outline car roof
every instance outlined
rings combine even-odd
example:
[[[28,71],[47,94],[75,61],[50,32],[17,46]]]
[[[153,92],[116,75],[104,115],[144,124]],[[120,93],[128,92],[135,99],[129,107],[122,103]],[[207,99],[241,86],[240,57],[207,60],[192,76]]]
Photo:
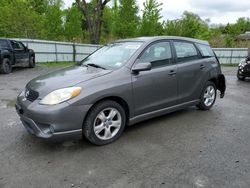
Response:
[[[142,37],[134,38],[124,39],[116,41],[114,42],[153,42],[158,40],[162,40],[166,39],[171,40],[182,40],[192,42],[208,45],[210,44],[206,41],[192,38],[176,36],[153,36],[151,37]]]

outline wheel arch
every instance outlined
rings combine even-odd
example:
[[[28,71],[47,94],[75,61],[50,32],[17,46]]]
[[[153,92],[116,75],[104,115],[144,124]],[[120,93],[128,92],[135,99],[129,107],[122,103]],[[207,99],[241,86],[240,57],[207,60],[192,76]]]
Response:
[[[15,64],[14,58],[12,54],[8,51],[7,52],[6,50],[2,52],[1,57],[1,62],[4,58],[8,58],[12,65]]]
[[[223,74],[219,74],[217,78],[215,77],[209,79],[208,81],[210,81],[214,83],[219,91],[220,91],[220,97],[223,98],[225,93],[226,88],[225,77]]]
[[[118,96],[108,96],[101,98],[94,102],[90,109],[88,111],[85,117],[84,116],[83,125],[86,119],[89,114],[89,113],[94,106],[103,101],[107,100],[111,100],[116,102],[121,105],[125,112],[126,118],[126,124],[128,124],[130,116],[130,112],[131,112],[128,104],[124,99]]]

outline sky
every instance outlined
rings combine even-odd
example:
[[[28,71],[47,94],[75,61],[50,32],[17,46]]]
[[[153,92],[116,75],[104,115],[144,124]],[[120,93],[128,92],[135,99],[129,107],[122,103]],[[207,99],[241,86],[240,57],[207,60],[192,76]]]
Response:
[[[162,15],[164,20],[171,19],[179,19],[184,11],[190,11],[199,15],[203,19],[209,18],[211,24],[218,24],[235,23],[239,17],[250,17],[250,0],[194,0],[158,0],[158,2],[163,4],[162,7]],[[69,7],[75,0],[64,0],[65,7]],[[140,10],[143,9],[143,2],[146,0],[137,0]]]

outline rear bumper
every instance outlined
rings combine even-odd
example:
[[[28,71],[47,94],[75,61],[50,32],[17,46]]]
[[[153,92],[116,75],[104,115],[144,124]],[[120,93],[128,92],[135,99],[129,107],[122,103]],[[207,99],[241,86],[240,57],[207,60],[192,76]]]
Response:
[[[82,127],[84,119],[87,113],[91,106],[92,105],[87,105],[75,106],[68,103],[67,102],[53,106],[49,106],[41,105],[36,101],[32,102],[25,100],[23,96],[18,96],[16,104],[16,110],[26,130],[31,134],[37,137],[51,141],[54,141],[58,142],[68,140],[78,140],[82,138]]]

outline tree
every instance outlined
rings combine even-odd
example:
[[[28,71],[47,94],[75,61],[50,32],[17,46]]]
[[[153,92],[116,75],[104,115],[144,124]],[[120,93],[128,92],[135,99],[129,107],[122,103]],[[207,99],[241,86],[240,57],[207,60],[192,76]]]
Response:
[[[119,3],[118,10],[118,14],[115,25],[116,30],[115,32],[118,37],[121,38],[133,37],[137,35],[138,33],[139,24],[139,20],[138,11],[139,9],[137,5],[135,0],[120,0]]]
[[[169,21],[165,24],[165,33],[168,35],[173,35],[189,37],[194,38],[206,39],[206,37],[210,34],[208,33],[207,33],[209,29],[207,24],[206,21],[204,21],[197,15],[190,12],[185,11],[182,16],[181,19],[177,20]]]
[[[160,22],[161,17],[162,18],[161,14],[162,8],[160,8],[162,5],[162,3],[159,3],[155,0],[145,0],[147,1],[143,3],[144,8],[143,11],[142,21],[141,23],[140,34],[145,36],[160,35],[162,34],[163,28],[163,23]]]
[[[49,5],[49,0],[27,0],[28,4],[29,4],[30,8],[37,12],[37,13],[41,15],[46,13],[47,9]]]
[[[40,17],[34,10],[30,9],[29,8],[29,4],[25,1],[21,0],[17,0],[14,2],[10,0],[5,0],[3,1],[1,0],[0,7],[0,36],[3,37],[17,37],[34,38],[38,38],[41,36],[41,32],[42,26]]]
[[[43,36],[43,38],[51,40],[59,40],[63,39],[63,22],[62,18],[63,14],[62,9],[61,11],[62,1],[60,0],[53,0],[55,1],[50,1],[50,4],[46,12],[44,23]]]
[[[76,2],[83,16],[85,17],[87,25],[88,33],[89,31],[90,42],[94,44],[99,44],[100,41],[101,29],[103,21],[103,12],[106,5],[110,0],[97,0],[93,1],[89,4],[85,1],[87,0],[76,0]]]
[[[81,14],[77,6],[75,5],[74,5],[66,10],[65,11],[65,16],[64,31],[64,35],[68,41],[81,41],[81,39],[83,35],[81,25],[81,18],[82,20]]]

